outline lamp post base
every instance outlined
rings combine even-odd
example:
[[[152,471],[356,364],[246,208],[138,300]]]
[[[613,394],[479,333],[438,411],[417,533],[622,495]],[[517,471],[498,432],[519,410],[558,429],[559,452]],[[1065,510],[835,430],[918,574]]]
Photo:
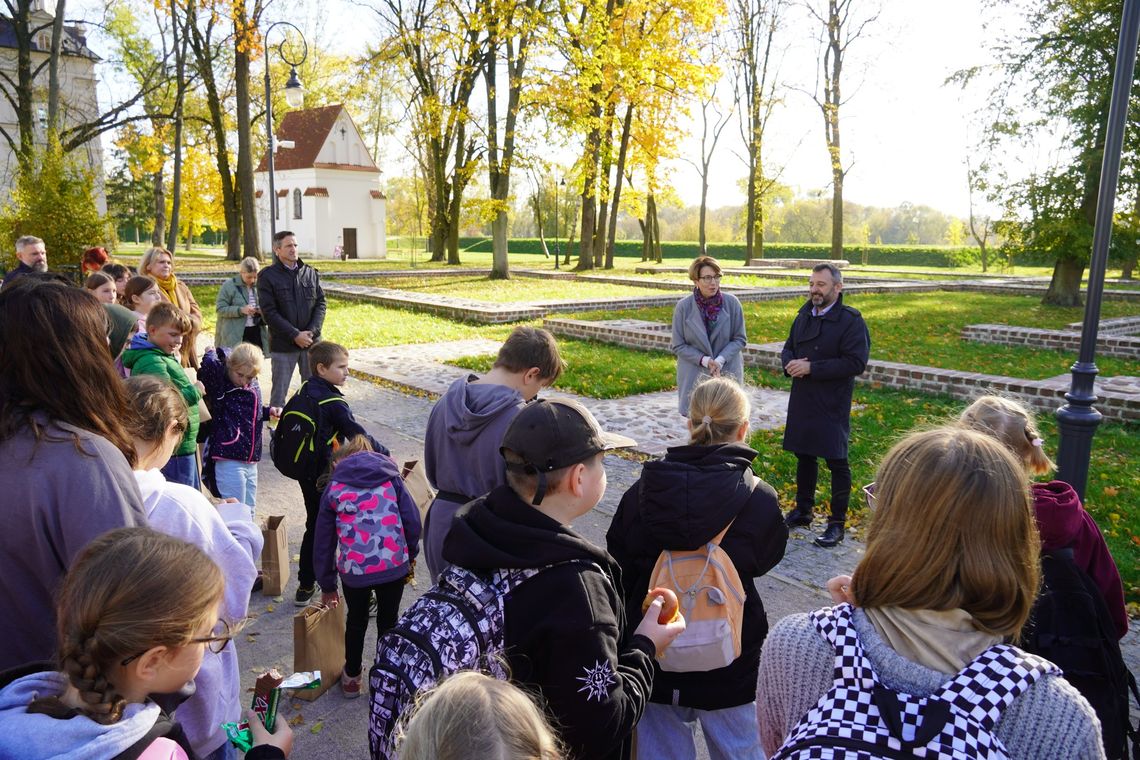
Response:
[[[1073,487],[1083,501],[1085,494],[1093,438],[1103,416],[1093,406],[1097,400],[1093,383],[1098,371],[1095,364],[1078,362],[1072,367],[1073,379],[1072,389],[1064,395],[1067,403],[1057,410],[1056,415],[1059,431],[1058,476]]]

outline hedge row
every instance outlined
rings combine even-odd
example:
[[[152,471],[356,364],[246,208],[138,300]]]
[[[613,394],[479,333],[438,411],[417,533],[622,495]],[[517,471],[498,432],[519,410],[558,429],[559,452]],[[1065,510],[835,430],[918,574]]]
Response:
[[[930,267],[951,267],[978,261],[978,249],[969,247],[887,245],[851,245],[845,247],[844,257],[853,263],[864,263],[872,265],[906,265]],[[825,244],[767,243],[764,247],[764,258],[831,259],[830,245]],[[708,254],[730,264],[744,264],[745,248],[744,243],[711,243],[707,245]],[[661,244],[663,259],[688,262],[696,255],[697,244],[692,242],[668,241]],[[509,253],[542,255],[543,251],[540,241],[535,238],[513,238],[508,243]],[[641,240],[622,240],[615,243],[615,255],[624,258],[641,258]],[[458,240],[461,250],[491,253],[492,247],[490,238],[469,237]],[[572,257],[577,255],[577,244],[572,244]],[[553,251],[553,242],[548,240],[546,245]]]

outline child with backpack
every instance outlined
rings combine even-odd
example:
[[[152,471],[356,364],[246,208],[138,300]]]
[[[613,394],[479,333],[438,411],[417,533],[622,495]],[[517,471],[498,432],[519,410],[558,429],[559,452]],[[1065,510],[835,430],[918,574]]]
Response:
[[[275,467],[285,475],[299,482],[306,511],[305,529],[300,550],[298,585],[294,601],[297,607],[305,607],[315,595],[316,583],[313,556],[316,520],[319,514],[322,491],[317,481],[327,469],[333,447],[356,436],[364,436],[378,453],[389,455],[388,449],[370,436],[355,419],[346,399],[340,389],[348,380],[349,352],[344,346],[328,341],[320,341],[309,348],[308,355],[313,374],[302,385],[282,410],[280,422],[273,434],[271,452]]]
[[[458,670],[478,669],[540,695],[572,758],[629,758],[631,735],[652,687],[653,661],[684,628],[684,620],[659,622],[663,601],[656,597],[630,636],[618,584],[620,570],[613,558],[569,527],[570,522],[590,512],[605,495],[604,452],[635,443],[630,439],[603,432],[585,406],[570,400],[540,400],[523,407],[505,432],[501,451],[506,463],[507,483],[459,510],[444,543],[443,556],[451,565],[437,584],[407,610],[395,627],[377,641],[376,663],[371,670],[370,746],[373,758],[393,758],[393,728],[421,691]]]
[[[250,519],[254,519],[258,481],[257,462],[261,460],[263,424],[271,418],[279,417],[282,410],[262,405],[261,391],[257,379],[265,358],[260,347],[243,342],[234,348],[208,348],[204,354],[198,376],[205,388],[206,401],[212,415],[212,423],[207,450],[212,463],[218,495],[223,498],[233,498],[249,507]]]
[[[187,425],[188,414],[178,392],[159,377],[139,375],[125,381],[130,413],[125,425],[133,440],[136,453],[135,476],[150,527],[199,546],[225,573],[225,589],[220,610],[225,620],[243,620],[248,612],[250,588],[257,575],[257,561],[263,545],[262,531],[250,520],[246,506],[230,498],[215,506],[199,490],[176,483],[168,483],[159,471]],[[192,746],[199,755],[211,758],[230,747],[221,723],[237,720],[241,714],[241,673],[234,643],[205,658],[195,678],[196,692],[179,707],[179,719]]]
[[[362,685],[362,654],[373,594],[376,600],[376,630],[379,637],[397,622],[401,598],[417,554],[421,530],[419,510],[403,486],[398,465],[388,456],[375,452],[365,436],[356,436],[340,447],[331,457],[329,474],[315,528],[314,563],[323,603],[330,606],[338,605],[337,581],[338,573],[347,607],[345,642],[345,665],[341,680],[341,689],[346,698],[360,697]]]
[[[889,450],[879,467],[865,552],[849,583],[849,603],[784,618],[770,630],[762,652],[758,680],[757,718],[765,755],[774,759],[833,757],[980,757],[1096,759],[1104,757],[1098,722],[1089,704],[1048,661],[1002,642],[1017,636],[1028,617],[1039,584],[1038,543],[1021,466],[1003,446],[988,435],[956,426],[912,433]]]
[[[689,401],[690,445],[670,448],[663,460],[646,462],[639,480],[624,494],[607,534],[607,548],[620,565],[627,618],[637,615],[648,590],[657,586],[671,587],[678,594],[688,627],[654,668],[653,691],[637,729],[639,751],[647,757],[696,758],[694,723],[700,722],[711,757],[763,759],[755,720],[756,682],[760,653],[768,628],[764,607],[753,581],[775,567],[783,556],[788,535],[773,487],[753,475],[751,464],[757,453],[746,445],[751,407],[745,391],[731,378],[710,379],[696,386]],[[723,652],[721,639],[735,632],[736,658],[714,659]],[[714,624],[734,608],[740,614],[730,625]],[[668,660],[687,650],[689,657],[672,664]],[[683,575],[683,565],[695,565],[694,572]],[[684,589],[669,582],[684,577]],[[716,631],[715,641],[705,634],[710,628]],[[722,576],[729,581],[717,589]],[[730,572],[717,574],[720,565]],[[708,605],[703,614],[697,605]],[[724,599],[717,605],[716,592]]]
[[[531,697],[514,685],[474,671],[464,671],[448,678],[437,688],[425,694],[400,734],[398,750],[401,760],[466,760],[470,758],[501,758],[505,760],[562,760],[565,756],[557,736]]]
[[[199,758],[170,714],[184,685],[196,676],[202,661],[230,648],[236,622],[220,615],[225,583],[222,571],[200,548],[176,538],[142,527],[113,530],[91,541],[78,556],[62,582],[56,606],[60,637],[56,666],[25,670],[22,678],[9,671],[0,695],[0,757],[34,760],[63,757],[192,760]],[[248,716],[256,745],[246,756],[247,760],[264,760],[287,757],[292,747],[292,732],[285,721],[278,721],[275,733],[269,734],[251,712]],[[167,695],[161,705],[150,695]]]
[[[504,472],[499,450],[504,432],[516,414],[544,388],[552,385],[561,374],[564,364],[553,336],[544,329],[526,326],[515,327],[500,348],[491,370],[482,376],[469,375],[454,381],[430,411],[424,443],[424,464],[427,477],[437,493],[429,511],[424,534],[424,555],[433,584],[447,565],[442,556],[442,546],[455,514],[460,507],[504,483]]]
[[[199,425],[199,402],[205,387],[198,381],[192,382],[181,365],[180,351],[184,338],[191,333],[192,326],[189,314],[169,302],[160,302],[150,308],[146,320],[146,331],[132,338],[129,347],[122,355],[122,364],[134,375],[154,375],[165,379],[179,391],[188,409],[189,420],[182,439],[162,471],[167,480],[197,488],[201,486],[197,460],[197,440]]]
[[[1128,620],[1118,568],[1093,517],[1085,510],[1076,491],[1068,483],[1056,480],[1029,484],[1041,545],[1042,584],[1031,615],[1018,644],[1060,666],[1067,680],[1091,703],[1100,720],[1106,755],[1111,759],[1128,757],[1129,733],[1133,744],[1140,748],[1140,737],[1130,723],[1130,676],[1118,643],[1128,630]],[[960,423],[993,436],[1021,461],[1029,477],[1051,473],[1053,464],[1045,453],[1032,411],[1016,400],[989,395],[976,400],[960,414]]]

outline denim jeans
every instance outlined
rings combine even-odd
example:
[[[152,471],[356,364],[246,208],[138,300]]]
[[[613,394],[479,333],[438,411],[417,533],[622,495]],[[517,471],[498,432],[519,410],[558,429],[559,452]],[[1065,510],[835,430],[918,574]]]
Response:
[[[256,463],[225,459],[216,459],[215,464],[215,475],[218,488],[222,498],[235,498],[239,502],[248,506],[252,520],[256,522],[255,511],[258,476]]]
[[[666,760],[689,760],[697,757],[694,736],[696,721],[700,723],[711,760],[765,760],[759,737],[755,702],[719,710],[705,710],[652,703],[647,703],[642,717],[637,726],[638,757]]]
[[[272,384],[270,405],[276,407],[283,407],[288,396],[289,387],[295,369],[299,370],[301,382],[308,380],[311,375],[308,350],[284,352],[271,352],[271,380]]]
[[[198,489],[202,486],[198,469],[197,458],[195,454],[171,457],[167,464],[160,470],[168,482],[180,483]]]

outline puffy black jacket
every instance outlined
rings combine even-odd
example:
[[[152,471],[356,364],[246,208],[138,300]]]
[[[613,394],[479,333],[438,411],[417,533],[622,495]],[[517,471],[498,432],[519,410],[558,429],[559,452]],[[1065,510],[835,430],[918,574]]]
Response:
[[[452,564],[478,572],[490,572],[497,568],[535,568],[555,564],[514,589],[504,602],[504,645],[513,681],[539,691],[574,760],[607,760],[631,757],[631,734],[642,714],[651,685],[654,645],[647,637],[628,633],[620,591],[620,570],[614,559],[571,529],[522,501],[508,485],[460,508],[444,541],[443,557]]]
[[[278,260],[260,272],[257,283],[259,306],[270,333],[270,351],[275,352],[296,352],[301,350],[294,342],[294,338],[302,331],[312,331],[314,340],[319,340],[326,311],[326,302],[317,270],[298,259],[298,266],[291,271]]]
[[[651,572],[662,550],[695,550],[710,541],[734,519],[720,546],[731,559],[743,583],[745,594],[741,656],[728,666],[711,671],[679,673],[662,671],[656,664],[651,701],[705,710],[715,710],[747,704],[755,699],[759,656],[768,628],[764,607],[753,580],[776,566],[784,555],[788,532],[781,515],[775,490],[752,473],[751,463],[758,453],[741,443],[706,446],[671,447],[663,460],[646,462],[640,478],[622,498],[607,535],[607,548],[621,566],[627,617],[640,619],[642,601],[648,591]]]

